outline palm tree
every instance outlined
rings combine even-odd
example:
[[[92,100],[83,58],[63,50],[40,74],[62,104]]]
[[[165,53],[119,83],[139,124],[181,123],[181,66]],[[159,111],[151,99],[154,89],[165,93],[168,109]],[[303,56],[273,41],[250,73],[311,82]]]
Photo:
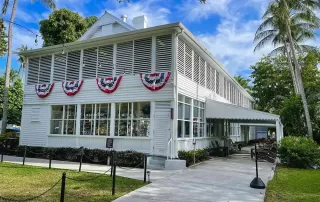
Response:
[[[297,59],[297,53],[315,49],[314,47],[303,45],[299,45],[306,40],[314,37],[314,30],[320,27],[320,20],[316,16],[314,12],[317,8],[320,8],[320,2],[315,0],[275,0],[269,4],[268,8],[263,17],[263,22],[258,29],[255,36],[255,41],[259,41],[255,49],[258,50],[269,42],[271,42],[277,48],[270,54],[284,53],[287,57],[289,66],[292,76],[295,92],[301,96],[308,130],[308,136],[312,139],[312,128],[310,116],[301,76],[301,68]]]
[[[16,50],[18,51],[13,53],[18,54],[19,58],[18,61],[20,62],[19,73],[20,74],[22,70],[24,72],[26,65],[26,58],[25,56],[20,54],[20,52],[23,52],[28,50],[28,46],[26,45],[22,45]]]
[[[5,133],[6,128],[7,124],[8,106],[8,90],[10,83],[11,62],[12,58],[12,39],[13,23],[14,21],[17,8],[18,0],[13,0],[12,10],[10,18],[8,33],[8,51],[6,65],[5,82],[3,100],[3,112],[2,123],[1,134]],[[2,10],[2,14],[3,14],[7,13],[9,4],[12,0],[5,0],[3,1]],[[52,9],[55,9],[55,4],[53,0],[41,0],[46,6]],[[33,3],[36,0],[32,0]]]

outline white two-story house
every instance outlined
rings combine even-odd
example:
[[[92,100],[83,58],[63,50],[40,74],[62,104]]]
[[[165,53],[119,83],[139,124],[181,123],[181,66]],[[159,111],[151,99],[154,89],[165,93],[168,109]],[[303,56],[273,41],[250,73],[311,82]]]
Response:
[[[27,57],[27,74],[25,84],[20,145],[52,147],[71,147],[106,148],[106,138],[114,138],[114,150],[133,150],[159,156],[175,158],[179,150],[190,150],[194,148],[206,148],[211,145],[211,141],[231,138],[235,141],[248,141],[251,126],[259,125],[276,127],[278,141],[282,136],[282,127],[279,116],[253,110],[253,98],[235,80],[225,69],[182,23],[174,23],[148,28],[146,16],[140,16],[133,19],[132,26],[126,23],[126,15],[119,19],[107,12],[77,41],[28,51],[21,53]]]

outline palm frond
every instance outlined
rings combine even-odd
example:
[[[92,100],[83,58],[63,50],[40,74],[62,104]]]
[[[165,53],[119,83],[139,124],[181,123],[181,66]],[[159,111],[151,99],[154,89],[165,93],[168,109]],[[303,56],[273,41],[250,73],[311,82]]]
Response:
[[[52,0],[40,0],[40,2],[44,4],[44,5],[50,9],[55,10],[56,9],[56,5],[54,1]],[[37,0],[32,0],[32,2],[35,2]]]
[[[277,48],[270,52],[268,55],[269,56],[284,55],[285,55],[285,46],[281,46]]]
[[[10,0],[3,0],[2,10],[2,14],[6,14],[7,12]]]
[[[261,49],[262,48],[268,43],[273,40],[274,36],[274,34],[272,33],[270,34],[262,39],[263,40],[260,40],[257,44],[254,49],[254,52],[256,52],[256,51]]]
[[[254,42],[256,42],[262,39],[271,34],[275,34],[274,35],[278,32],[276,29],[272,29],[268,30],[262,31],[255,35]]]

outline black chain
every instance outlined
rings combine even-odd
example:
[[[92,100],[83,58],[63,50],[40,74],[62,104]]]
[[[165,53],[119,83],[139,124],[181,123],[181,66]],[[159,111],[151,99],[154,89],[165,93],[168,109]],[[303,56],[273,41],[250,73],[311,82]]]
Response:
[[[73,181],[89,181],[94,180],[100,177],[105,176],[107,175],[104,175],[112,169],[110,167],[110,169],[103,173],[104,174],[99,174],[95,177],[88,179],[78,179],[67,177],[66,178]]]
[[[83,155],[89,160],[95,163],[100,163],[105,161],[109,158],[107,157],[106,159],[98,161],[94,160],[93,160],[86,155],[85,154],[83,151]]]
[[[118,166],[119,168],[127,170],[131,170],[136,168],[140,166],[140,165],[144,163],[144,160],[136,166],[131,168],[129,168]]]
[[[37,155],[42,155],[50,153],[51,152],[46,151],[48,152],[41,153],[37,153],[30,150],[27,150],[27,152]]]
[[[0,200],[14,202],[18,202],[31,201],[37,199],[46,194],[59,184],[59,183],[61,180],[60,178],[54,185],[44,192],[37,196],[25,199],[16,199],[8,198],[0,196]]]

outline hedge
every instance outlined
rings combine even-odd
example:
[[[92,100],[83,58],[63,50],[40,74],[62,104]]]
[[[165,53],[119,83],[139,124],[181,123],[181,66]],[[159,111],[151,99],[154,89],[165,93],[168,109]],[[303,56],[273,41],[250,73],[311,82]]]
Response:
[[[179,159],[184,160],[186,160],[187,167],[194,164],[194,151],[186,151],[180,150],[179,152],[178,150],[178,155]],[[195,150],[195,163],[201,162],[209,159],[210,157],[209,153],[209,149],[197,149],[199,150]]]
[[[83,159],[83,163],[102,164],[106,165],[108,160],[112,156],[112,152],[114,152],[115,159],[118,166],[129,167],[138,167],[142,168],[143,166],[144,155],[145,154],[133,151],[111,151],[96,149],[92,149],[84,148],[83,151],[84,152]],[[64,147],[60,148],[40,147],[29,147],[28,145],[27,150],[26,157],[32,158],[36,158],[49,159],[51,154],[51,159],[54,160],[66,161],[79,162],[80,160],[82,148],[78,148]],[[0,154],[13,155],[21,157],[24,157],[25,146],[19,146],[13,150],[9,150],[0,146]]]

